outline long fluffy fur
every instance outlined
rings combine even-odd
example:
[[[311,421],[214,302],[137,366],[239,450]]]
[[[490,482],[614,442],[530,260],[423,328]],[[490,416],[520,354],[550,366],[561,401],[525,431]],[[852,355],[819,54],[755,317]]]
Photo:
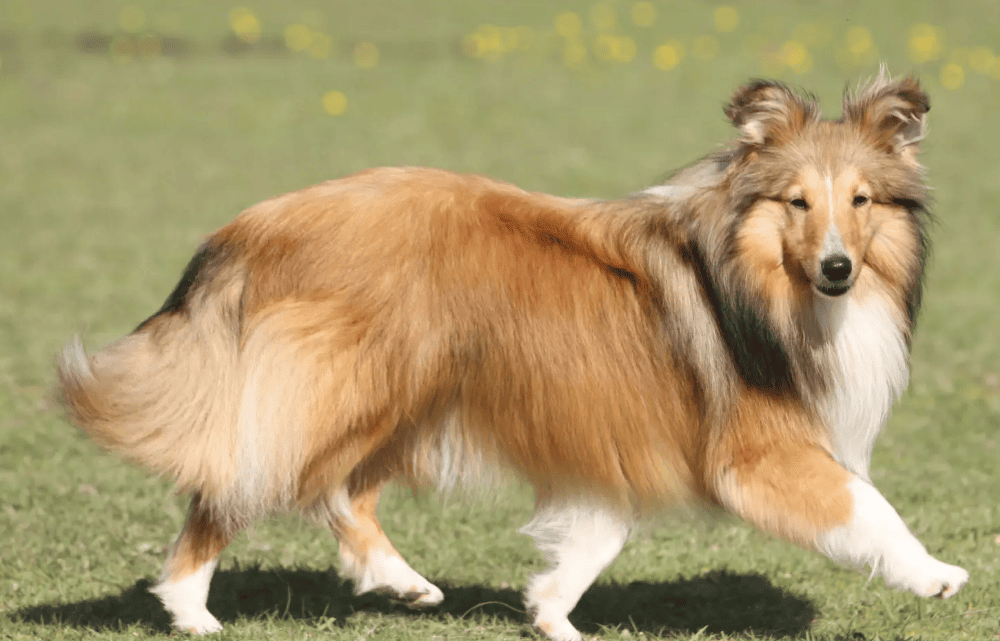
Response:
[[[803,545],[850,510],[849,498],[808,506],[782,495],[788,488],[767,472],[773,460],[807,480],[828,456],[865,480],[872,443],[906,380],[909,337],[920,304],[928,194],[915,155],[929,102],[912,79],[893,81],[883,74],[857,96],[846,95],[842,120],[822,120],[815,102],[776,82],[757,81],[740,89],[725,111],[741,134],[731,146],[677,173],[670,181],[620,201],[573,200],[530,192],[484,177],[413,168],[369,170],[260,203],[209,237],[162,308],[132,333],[91,357],[76,340],[64,349],[59,366],[62,394],[72,419],[104,447],[176,480],[180,489],[196,493],[211,518],[231,532],[273,508],[331,510],[346,491],[395,477],[442,488],[475,484],[498,470],[511,469],[533,484],[542,505],[581,493],[614,510],[648,510],[698,499],[719,503]],[[853,260],[848,295],[832,298],[821,259],[830,246]],[[834,209],[834,176],[857,176],[866,202]],[[811,199],[829,197],[829,217],[845,230],[833,235],[815,212],[798,214],[800,182]],[[784,500],[793,516],[764,513]],[[847,483],[836,474],[821,483]]]

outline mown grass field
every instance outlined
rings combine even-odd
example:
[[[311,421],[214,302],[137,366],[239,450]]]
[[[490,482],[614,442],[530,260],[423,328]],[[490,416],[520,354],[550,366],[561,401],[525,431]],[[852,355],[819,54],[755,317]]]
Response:
[[[921,601],[728,520],[663,520],[642,529],[571,616],[580,629],[601,638],[1000,639],[1000,251],[1000,124],[1000,7],[991,1],[877,3],[699,2],[490,2],[374,0],[366,3],[138,1],[4,0],[0,19],[0,639],[159,639],[171,634],[160,604],[146,592],[183,520],[185,503],[167,484],[104,454],[63,421],[50,393],[54,353],[76,331],[95,348],[127,332],[161,304],[199,240],[247,206],[269,196],[373,165],[422,164],[489,174],[530,188],[568,195],[617,196],[638,189],[712,149],[730,134],[720,107],[741,81],[770,74],[815,92],[836,117],[842,88],[874,73],[881,59],[896,73],[917,72],[932,96],[931,131],[922,155],[936,192],[935,250],[913,356],[913,379],[874,454],[873,479],[933,554],[971,571],[971,583],[953,599]],[[276,518],[241,536],[224,554],[208,604],[226,627],[220,639],[520,639],[526,631],[519,592],[542,560],[516,528],[530,517],[531,495],[514,484],[490,503],[447,503],[393,489],[381,505],[385,528],[411,564],[446,591],[441,608],[415,614],[377,597],[355,597],[337,573],[336,543],[328,533],[295,518]]]

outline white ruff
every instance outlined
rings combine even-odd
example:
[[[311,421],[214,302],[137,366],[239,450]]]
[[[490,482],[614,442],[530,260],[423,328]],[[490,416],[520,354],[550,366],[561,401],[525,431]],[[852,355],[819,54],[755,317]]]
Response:
[[[821,402],[819,409],[829,429],[835,458],[847,469],[863,479],[869,480],[869,467],[874,442],[887,420],[893,403],[905,389],[908,381],[908,354],[903,331],[893,319],[887,301],[876,295],[858,303],[849,294],[839,298],[830,298],[818,295],[816,299],[817,316],[822,329],[831,340],[831,351],[834,362],[832,388]]]

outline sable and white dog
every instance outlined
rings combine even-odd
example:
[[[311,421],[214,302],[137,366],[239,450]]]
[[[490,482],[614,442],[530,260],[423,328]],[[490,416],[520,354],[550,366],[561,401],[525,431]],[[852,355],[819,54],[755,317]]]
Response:
[[[391,478],[444,489],[478,483],[509,470],[535,487],[538,512],[525,529],[552,563],[526,587],[533,626],[552,639],[581,638],[567,617],[584,591],[619,553],[637,515],[690,501],[720,505],[763,529],[850,566],[869,566],[890,585],[924,596],[950,597],[967,582],[967,571],[932,558],[869,480],[872,444],[907,381],[911,330],[921,299],[928,195],[916,157],[930,103],[914,79],[891,80],[884,72],[866,88],[845,97],[841,120],[823,120],[814,101],[775,82],[755,81],[739,89],[725,110],[740,134],[730,146],[679,172],[671,181],[618,201],[568,199],[527,191],[488,178],[415,168],[370,170],[275,198],[250,208],[203,243],[162,308],[132,333],[89,357],[76,339],[63,350],[59,368],[62,393],[71,418],[104,447],[176,480],[180,490],[194,494],[188,519],[155,589],[178,628],[204,634],[222,628],[205,606],[218,555],[241,527],[277,508],[300,509],[325,521],[339,540],[341,558],[358,591],[382,590],[418,606],[439,603],[443,593],[409,566],[386,538],[375,516],[380,490]]]

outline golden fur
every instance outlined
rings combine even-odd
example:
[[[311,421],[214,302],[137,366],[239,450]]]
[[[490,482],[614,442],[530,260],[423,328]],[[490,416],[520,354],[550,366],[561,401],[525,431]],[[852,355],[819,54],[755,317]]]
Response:
[[[922,226],[928,195],[915,156],[929,102],[914,80],[883,77],[845,101],[842,120],[822,120],[815,102],[773,82],[759,81],[740,88],[725,111],[741,134],[731,146],[677,173],[670,182],[622,200],[597,202],[532,193],[485,177],[414,168],[372,169],[257,204],[207,239],[162,309],[131,334],[90,357],[76,341],[64,350],[59,377],[69,416],[101,445],[174,480],[182,491],[194,493],[191,520],[173,555],[178,578],[215,557],[239,528],[276,507],[312,511],[328,519],[348,558],[361,565],[373,547],[393,552],[374,515],[380,487],[392,477],[442,489],[476,484],[499,470],[512,470],[534,486],[540,505],[569,496],[590,496],[625,510],[654,510],[696,498],[723,506],[766,529],[805,546],[815,546],[818,535],[851,519],[852,499],[845,486],[852,475],[866,477],[873,431],[854,456],[836,444],[856,438],[835,425],[850,358],[837,344],[824,306],[841,295],[888,322],[888,350],[900,349],[902,372],[876,381],[890,401],[905,383],[905,354],[919,302],[926,242]],[[826,282],[836,268],[822,252],[835,244],[851,267],[847,279]]]

